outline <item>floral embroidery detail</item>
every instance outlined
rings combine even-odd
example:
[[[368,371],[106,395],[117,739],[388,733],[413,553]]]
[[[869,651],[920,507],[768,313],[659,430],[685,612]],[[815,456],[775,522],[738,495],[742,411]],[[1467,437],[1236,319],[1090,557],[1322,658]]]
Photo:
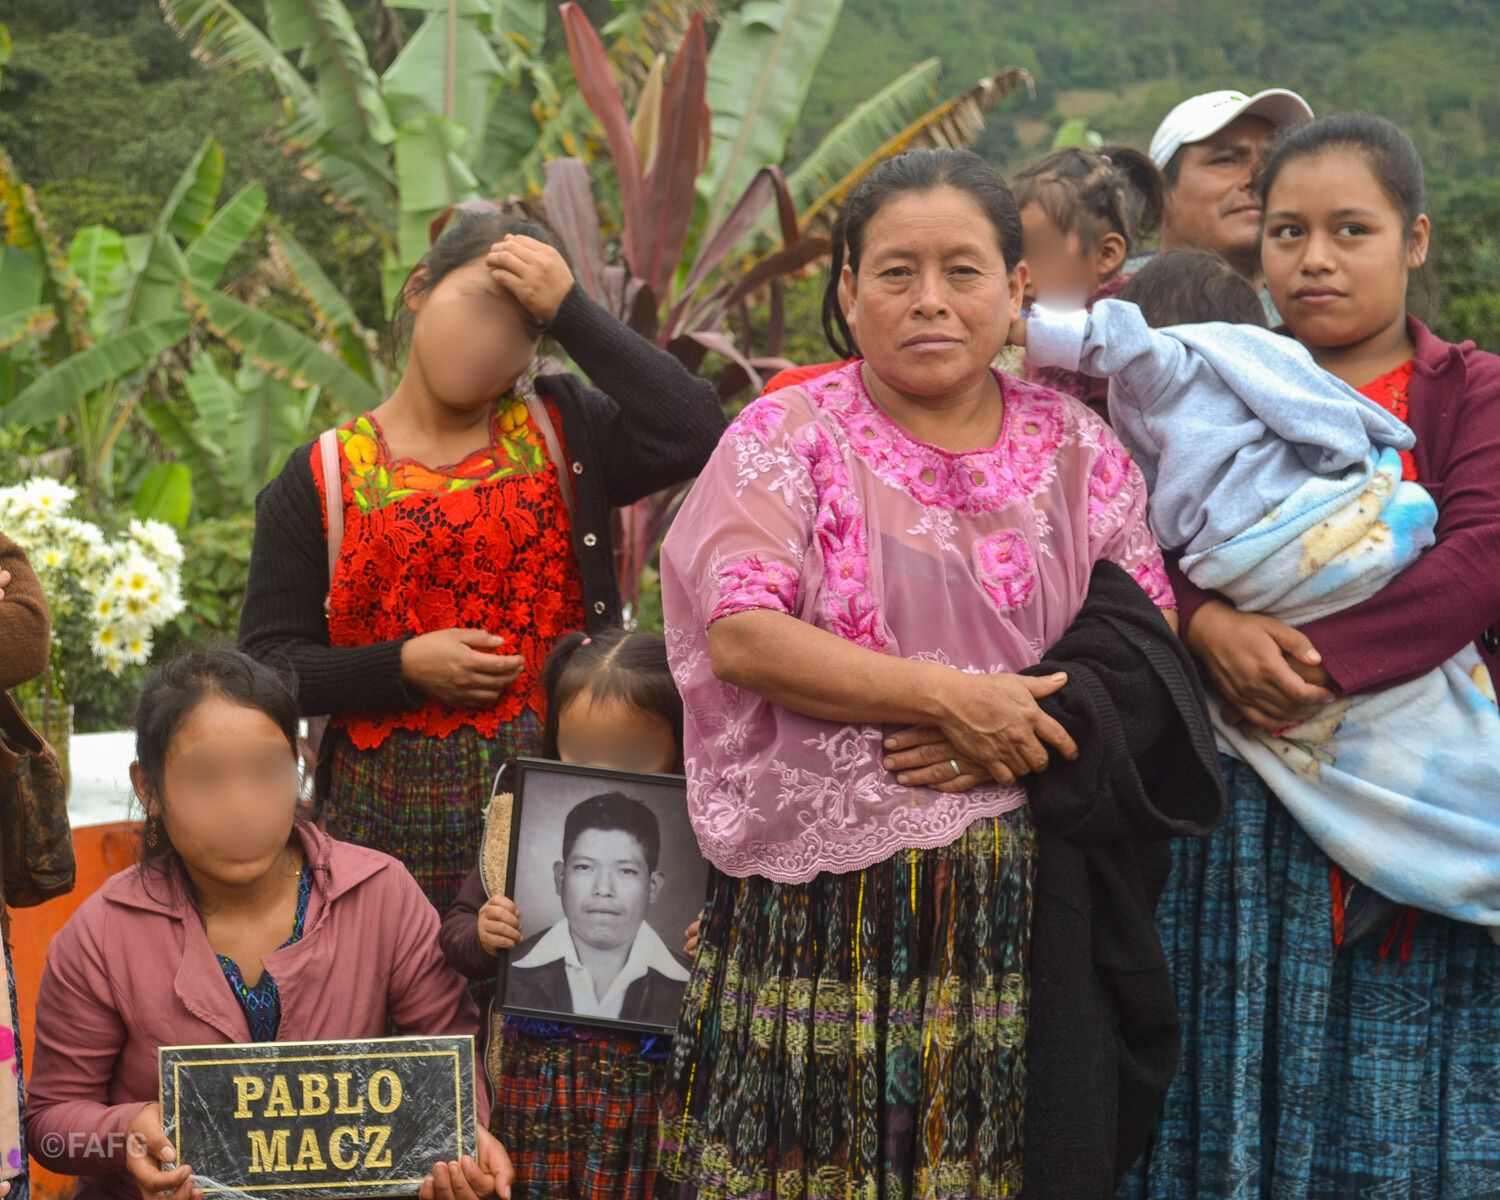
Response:
[[[1128,572],[1158,608],[1175,609],[1177,604],[1160,552],[1139,563]]]
[[[805,462],[818,501],[812,532],[824,560],[825,574],[821,608],[832,632],[865,648],[884,649],[887,643],[869,585],[869,544],[861,506],[847,465],[824,428],[810,423],[799,437],[796,449]]]
[[[757,556],[726,564],[718,570],[718,599],[709,615],[708,624],[735,613],[764,609],[790,614],[794,612],[799,582],[797,574],[792,568],[774,561],[765,561]]]
[[[914,440],[874,404],[863,387],[858,362],[806,385],[820,407],[836,416],[852,449],[886,482],[905,491],[924,506],[940,506],[966,513],[989,512],[1034,494],[1049,483],[1056,470],[1056,454],[1067,433],[1064,397],[1008,376],[1002,378],[1006,414],[1000,443],[988,450],[958,455]]]
[[[773,396],[759,398],[745,407],[731,423],[727,432],[731,435],[749,433],[768,446],[779,431],[786,412],[785,404]]]
[[[714,777],[698,773],[696,759],[687,764],[688,776],[696,781],[707,778],[707,786],[696,786],[690,789],[690,807],[697,808],[695,824],[699,824],[710,837],[732,844],[742,839],[750,822],[764,819],[750,802],[754,789],[746,768],[740,764],[728,766]]]
[[[1022,531],[1011,529],[975,543],[974,550],[977,572],[984,589],[999,610],[1005,612],[1018,608],[1029,600],[1036,584],[1032,555],[1028,541]]]
[[[490,737],[526,709],[544,715],[539,671],[556,638],[583,625],[582,586],[556,470],[536,439],[525,404],[501,401],[492,420],[492,445],[451,467],[433,469],[408,461],[392,461],[375,422],[366,414],[340,430],[346,531],[328,598],[330,644],[358,647],[448,628],[487,628],[505,637],[503,653],[519,655],[524,663],[520,676],[495,704],[482,709],[456,708],[431,699],[420,708],[382,715],[344,714],[337,719],[360,749],[376,748],[398,727],[441,738],[466,725]],[[320,497],[325,493],[321,456],[314,447],[310,461]]]
[[[1090,510],[1094,511],[1096,506],[1103,507],[1118,494],[1124,486],[1128,475],[1130,459],[1122,445],[1116,441],[1109,441],[1102,445],[1091,469],[1089,480]]]
[[[368,512],[420,492],[459,491],[519,474],[534,474],[548,465],[542,441],[533,428],[525,402],[514,398],[498,402],[492,414],[490,448],[472,453],[456,466],[434,470],[408,459],[392,460],[380,430],[371,414],[364,414],[338,432],[348,475],[352,479],[351,500],[360,511]]]

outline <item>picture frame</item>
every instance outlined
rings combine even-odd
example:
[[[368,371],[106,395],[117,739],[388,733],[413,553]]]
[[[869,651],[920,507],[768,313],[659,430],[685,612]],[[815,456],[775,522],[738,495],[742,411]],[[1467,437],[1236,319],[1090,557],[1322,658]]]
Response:
[[[709,865],[701,853],[687,813],[685,776],[640,774],[523,758],[516,763],[505,890],[520,911],[523,939],[516,947],[500,954],[496,975],[495,1009],[512,1016],[655,1035],[674,1033],[692,964],[681,951],[687,927],[698,916],[707,895]]]

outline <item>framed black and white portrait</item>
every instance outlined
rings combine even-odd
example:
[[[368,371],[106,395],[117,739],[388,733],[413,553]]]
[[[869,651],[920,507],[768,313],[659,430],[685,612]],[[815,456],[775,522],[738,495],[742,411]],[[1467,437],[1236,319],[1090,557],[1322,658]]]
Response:
[[[692,965],[682,952],[685,931],[705,902],[709,867],[700,852],[686,812],[685,781],[681,776],[632,774],[523,758],[519,763],[512,810],[507,892],[520,913],[524,939],[499,959],[496,996],[500,1010],[513,1015],[655,1033],[674,1031]]]

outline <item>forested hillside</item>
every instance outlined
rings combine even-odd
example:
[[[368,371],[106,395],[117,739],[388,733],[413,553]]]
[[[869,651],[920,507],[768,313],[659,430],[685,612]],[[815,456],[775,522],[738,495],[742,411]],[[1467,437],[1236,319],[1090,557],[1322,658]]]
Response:
[[[1006,65],[1024,66],[1036,76],[1036,96],[1017,95],[992,115],[978,148],[1003,169],[1013,169],[1046,146],[1062,120],[1081,116],[1106,137],[1144,144],[1157,120],[1176,99],[1210,87],[1292,86],[1321,111],[1364,108],[1390,116],[1413,134],[1428,166],[1442,289],[1439,326],[1500,350],[1500,3],[1490,0],[1003,0],[847,0],[791,149],[798,156],[866,94],[873,81],[886,81],[925,56],[942,58],[946,92]],[[206,131],[224,144],[231,185],[257,177],[267,188],[270,209],[288,221],[370,320],[378,314],[378,281],[358,227],[324,205],[264,130],[278,115],[262,80],[207,73],[169,30],[152,0],[0,0],[0,16],[16,42],[0,88],[0,140],[65,240],[77,228],[106,218],[116,229],[144,228]],[[415,15],[364,0],[348,5],[377,47],[382,27]],[[607,0],[590,0],[586,7],[607,19]]]

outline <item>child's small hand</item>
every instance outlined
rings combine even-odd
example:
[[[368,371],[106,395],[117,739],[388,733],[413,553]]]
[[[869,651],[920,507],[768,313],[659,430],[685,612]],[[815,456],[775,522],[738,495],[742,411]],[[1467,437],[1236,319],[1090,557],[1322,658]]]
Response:
[[[501,950],[512,948],[521,940],[521,930],[518,909],[511,899],[502,895],[491,896],[480,909],[477,916],[477,931],[481,946],[487,953],[496,954]]]
[[[701,909],[698,917],[690,924],[685,932],[684,954],[691,958],[695,958],[699,947],[703,914]]]
[[[537,323],[545,325],[551,322],[574,283],[574,276],[559,251],[547,244],[527,236],[511,234],[491,247],[486,263],[495,281],[512,293]]]

